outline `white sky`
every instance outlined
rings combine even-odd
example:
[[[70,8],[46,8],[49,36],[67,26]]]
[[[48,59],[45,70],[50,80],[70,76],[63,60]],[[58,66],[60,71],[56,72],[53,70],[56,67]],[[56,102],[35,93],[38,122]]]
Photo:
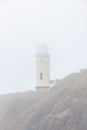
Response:
[[[24,91],[32,89],[35,87],[35,79],[36,73],[35,75],[36,69],[35,57],[36,49],[37,45],[43,41],[48,45],[50,50],[51,56],[51,78],[61,78],[65,76],[70,73],[80,71],[78,70],[87,68],[87,13],[87,1],[83,0],[29,0],[1,0],[0,3],[0,93],[5,93],[17,91]]]

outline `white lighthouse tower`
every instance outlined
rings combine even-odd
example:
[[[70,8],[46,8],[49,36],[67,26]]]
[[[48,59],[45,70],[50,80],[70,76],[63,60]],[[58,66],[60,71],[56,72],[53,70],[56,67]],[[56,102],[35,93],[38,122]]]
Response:
[[[36,70],[37,68],[36,77],[36,90],[41,90],[39,91],[48,90],[50,87],[50,56],[48,51],[48,47],[44,44],[40,44],[38,47],[37,53],[36,56],[36,63],[37,67]]]

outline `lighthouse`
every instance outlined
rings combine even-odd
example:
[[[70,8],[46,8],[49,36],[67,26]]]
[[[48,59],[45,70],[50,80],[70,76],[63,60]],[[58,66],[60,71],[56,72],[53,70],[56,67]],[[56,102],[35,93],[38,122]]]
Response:
[[[50,57],[47,45],[43,44],[40,44],[38,47],[36,55],[36,90],[44,91],[45,90],[49,90],[50,86]]]

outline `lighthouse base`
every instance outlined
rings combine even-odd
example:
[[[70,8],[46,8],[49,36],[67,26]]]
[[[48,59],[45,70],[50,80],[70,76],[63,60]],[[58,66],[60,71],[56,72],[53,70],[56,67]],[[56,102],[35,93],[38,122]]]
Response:
[[[38,91],[48,91],[50,88],[50,86],[37,86],[36,89]]]

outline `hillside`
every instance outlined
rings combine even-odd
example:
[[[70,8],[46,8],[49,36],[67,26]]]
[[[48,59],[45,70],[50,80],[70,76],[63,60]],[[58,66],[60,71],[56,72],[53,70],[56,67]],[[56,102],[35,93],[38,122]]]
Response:
[[[57,82],[55,86],[48,92],[46,93],[34,92],[20,93],[16,94],[4,95],[0,97],[0,114],[2,115],[0,118],[0,130],[87,130],[87,70],[83,70],[85,71],[80,71],[80,73],[77,73],[71,74],[63,79]]]

